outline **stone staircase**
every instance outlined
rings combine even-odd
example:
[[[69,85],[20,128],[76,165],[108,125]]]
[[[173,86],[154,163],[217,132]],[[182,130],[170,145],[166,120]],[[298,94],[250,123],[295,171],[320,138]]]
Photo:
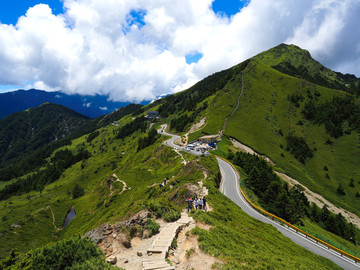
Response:
[[[153,241],[151,247],[147,251],[147,255],[151,256],[156,254],[153,259],[143,260],[142,265],[142,270],[172,270],[176,268],[165,261],[165,259],[167,256],[172,242],[182,228],[190,224],[194,220],[188,216],[186,212],[182,212],[181,217],[178,221],[168,224],[164,227]]]

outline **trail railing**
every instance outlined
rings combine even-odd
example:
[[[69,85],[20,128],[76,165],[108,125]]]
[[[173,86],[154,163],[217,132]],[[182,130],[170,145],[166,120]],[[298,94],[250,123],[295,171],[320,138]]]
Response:
[[[296,233],[300,233],[306,237],[307,238],[309,238],[313,240],[318,244],[320,244],[332,250],[337,252],[342,256],[344,256],[352,260],[356,263],[360,262],[360,258],[357,257],[329,244],[324,241],[313,236],[300,229],[286,221],[280,218],[275,215],[268,212],[262,209],[250,201],[241,188],[240,183],[240,174],[233,164],[220,156],[214,155],[216,157],[221,159],[229,164],[235,170],[238,175],[239,179],[239,189],[243,197],[251,207],[252,207],[260,213],[264,215],[265,216],[269,217],[273,220],[275,220],[282,224],[286,225],[288,228],[292,228]]]

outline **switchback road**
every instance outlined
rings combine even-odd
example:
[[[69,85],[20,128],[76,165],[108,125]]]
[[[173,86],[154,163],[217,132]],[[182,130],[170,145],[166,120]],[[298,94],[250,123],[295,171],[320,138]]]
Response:
[[[280,224],[261,214],[251,207],[242,196],[239,186],[239,175],[229,163],[219,158],[217,158],[222,177],[222,181],[220,189],[222,193],[239,206],[244,212],[262,222],[271,224],[285,236],[297,244],[305,248],[314,253],[329,259],[344,269],[360,269],[360,263],[357,264],[353,261],[341,255],[335,251],[328,249],[327,247],[317,243],[312,239],[310,239],[300,233],[297,232],[293,229]],[[159,133],[164,135],[171,136],[172,138],[164,142],[164,144],[180,150],[182,148],[174,143],[180,136],[165,132],[166,125],[162,125],[160,130],[158,130]]]

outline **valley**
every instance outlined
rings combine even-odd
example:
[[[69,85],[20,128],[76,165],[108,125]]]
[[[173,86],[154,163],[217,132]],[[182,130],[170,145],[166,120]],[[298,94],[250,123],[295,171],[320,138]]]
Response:
[[[306,240],[293,240],[320,255],[315,254],[291,241],[271,225],[259,221],[250,216],[247,205],[238,206],[236,177],[231,179],[232,186],[224,185],[224,196],[219,190],[222,180],[230,180],[214,156],[201,155],[201,151],[186,152],[175,140],[185,144],[206,135],[218,134],[217,148],[213,153],[231,161],[241,173],[240,187],[254,204],[319,237],[355,256],[359,254],[360,228],[356,226],[360,210],[358,200],[360,175],[357,166],[359,159],[359,123],[353,116],[359,112],[359,98],[353,90],[345,88],[350,77],[342,76],[324,68],[299,47],[282,44],[229,69],[213,74],[186,90],[163,98],[144,106],[129,105],[89,124],[62,144],[49,150],[32,149],[42,154],[42,161],[23,170],[16,170],[17,161],[2,168],[3,178],[0,187],[1,198],[0,203],[0,257],[4,260],[15,246],[21,253],[10,260],[18,267],[25,261],[34,266],[36,262],[32,249],[40,250],[50,244],[65,241],[75,235],[86,235],[94,230],[109,231],[109,240],[92,239],[105,253],[94,265],[105,265],[105,260],[114,255],[109,249],[116,247],[118,265],[128,270],[124,254],[132,254],[137,260],[141,241],[151,243],[157,237],[156,224],[163,228],[172,224],[184,216],[185,200],[196,195],[206,195],[210,211],[191,211],[190,228],[178,234],[181,240],[167,259],[179,267],[202,267],[191,261],[192,256],[208,256],[214,269],[259,269],[271,267],[277,269],[328,269],[349,268],[346,264],[330,262],[328,254],[311,248]],[[68,211],[74,207],[76,215],[63,229],[63,223]],[[148,111],[158,111],[159,118],[148,119]],[[139,223],[135,217],[144,211],[148,214]],[[288,176],[289,185],[275,175],[274,171],[283,177]],[[11,169],[19,174],[4,174]],[[316,196],[318,207],[311,204]],[[345,115],[337,113],[347,107]],[[318,77],[307,76],[318,71]],[[331,225],[336,231],[326,231]],[[325,205],[336,214],[327,212]],[[353,85],[360,87],[357,78]],[[301,73],[294,76],[294,72],[300,69]],[[162,185],[164,179],[168,179],[168,184]]]

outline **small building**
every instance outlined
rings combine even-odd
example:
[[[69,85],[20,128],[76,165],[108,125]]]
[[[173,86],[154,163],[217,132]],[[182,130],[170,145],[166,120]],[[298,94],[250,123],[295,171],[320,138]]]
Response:
[[[155,118],[159,117],[159,113],[156,111],[150,111],[152,110],[148,111],[146,116],[145,117],[146,119],[150,120],[157,119]]]
[[[216,139],[217,137],[213,135],[207,135],[209,136],[204,136],[199,138],[199,141],[202,143],[207,143],[209,144],[216,143],[217,139]]]

